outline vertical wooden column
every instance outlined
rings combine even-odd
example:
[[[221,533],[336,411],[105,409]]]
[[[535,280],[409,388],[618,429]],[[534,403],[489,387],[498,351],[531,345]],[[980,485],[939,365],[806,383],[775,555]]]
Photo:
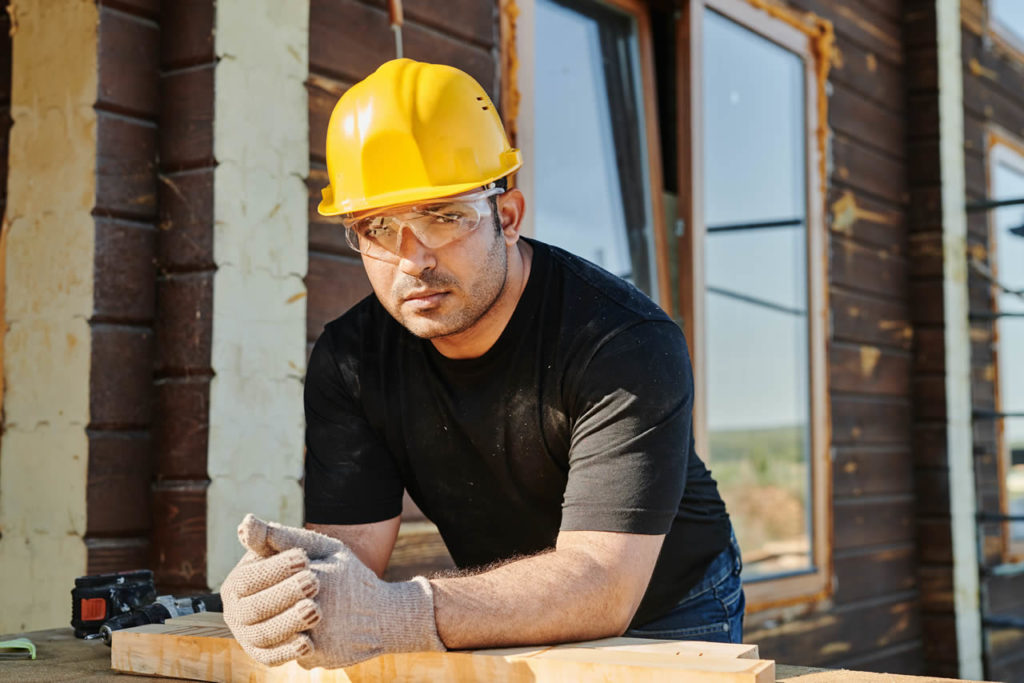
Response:
[[[214,0],[178,0],[161,5],[159,155],[159,219],[156,291],[157,302],[153,442],[154,453],[152,563],[160,590],[180,592],[208,589],[206,565],[206,494],[209,483],[207,465],[213,312],[213,182],[215,161],[213,156],[214,54]]]
[[[302,523],[303,420],[302,385],[305,363],[307,239],[308,109],[305,85],[308,70],[309,0],[218,0],[215,6],[214,133],[213,252],[216,269],[214,277],[209,428],[207,514],[207,571],[209,584],[217,586],[242,554],[234,530],[247,511],[288,524]]]
[[[959,16],[941,18],[935,0],[907,0],[904,11],[906,44],[909,108],[912,116],[909,139],[910,183],[912,202],[910,217],[911,312],[915,331],[914,357],[914,447],[917,500],[918,551],[927,673],[954,677],[980,678],[980,626],[978,614],[975,499],[971,437],[966,292],[966,224],[964,216],[962,85],[959,64]]]
[[[98,47],[98,90],[96,96],[96,199],[92,212],[95,219],[94,300],[90,322],[92,345],[89,385],[90,407],[87,494],[87,573],[119,571],[148,565],[150,517],[152,371],[154,354],[154,265],[157,212],[156,179],[158,95],[159,0],[136,0],[128,3],[100,1]]]
[[[86,567],[86,487],[89,449],[91,337],[90,320],[93,312],[95,233],[92,211],[96,202],[97,135],[97,50],[99,10],[95,3],[67,0],[50,2],[12,2],[13,27],[11,109],[13,123],[8,161],[5,337],[4,342],[4,406],[0,500],[0,582],[4,587],[4,609],[0,611],[0,631],[48,627],[68,621],[67,592]]]

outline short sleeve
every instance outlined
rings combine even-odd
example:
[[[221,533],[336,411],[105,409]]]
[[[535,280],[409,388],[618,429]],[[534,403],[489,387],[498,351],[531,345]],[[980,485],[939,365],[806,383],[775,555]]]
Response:
[[[391,519],[401,513],[403,486],[393,459],[381,439],[366,420],[359,398],[358,364],[351,354],[334,350],[329,330],[323,333],[315,345],[310,358],[304,388],[304,401],[306,424],[306,448],[304,490],[305,517],[307,522],[321,524],[364,524]]]
[[[691,438],[693,394],[692,372],[684,336],[672,321],[645,321],[619,332],[600,346],[572,384],[570,406],[572,413],[568,479],[563,502],[561,529],[653,534],[667,533],[678,510],[685,486]]]

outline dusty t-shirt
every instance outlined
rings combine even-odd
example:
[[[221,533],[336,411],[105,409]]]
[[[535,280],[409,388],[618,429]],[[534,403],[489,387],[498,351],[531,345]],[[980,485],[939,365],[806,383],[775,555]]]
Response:
[[[692,434],[693,381],[686,343],[679,327],[639,290],[593,265],[559,249],[534,241],[530,277],[512,318],[494,346],[478,359],[450,360],[400,326],[372,295],[326,326],[311,355],[305,386],[306,434],[305,510],[308,523],[355,524],[387,520],[401,513],[403,488],[438,528],[457,566],[472,567],[553,547],[559,530],[588,530],[667,535],[648,588],[632,625],[641,625],[669,611],[704,572],[706,566],[728,543],[729,521],[715,482],[695,452]]]

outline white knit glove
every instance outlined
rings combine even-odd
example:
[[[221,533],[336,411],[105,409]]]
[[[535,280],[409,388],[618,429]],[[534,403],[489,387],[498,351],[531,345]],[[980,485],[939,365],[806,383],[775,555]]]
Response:
[[[445,651],[434,622],[433,595],[429,581],[422,577],[399,583],[383,582],[340,541],[313,531],[267,523],[249,514],[239,527],[239,537],[250,552],[258,556],[274,555],[268,559],[240,563],[224,583],[235,591],[231,599],[222,592],[226,621],[247,653],[266,664],[277,664],[295,657],[303,668],[347,666],[384,653],[416,651]],[[267,589],[267,577],[273,572],[280,578]],[[296,552],[308,558],[308,569],[304,566]],[[310,572],[316,588],[309,588]],[[238,578],[228,585],[237,570]],[[229,622],[229,603],[233,614]],[[307,599],[311,589],[314,600]]]

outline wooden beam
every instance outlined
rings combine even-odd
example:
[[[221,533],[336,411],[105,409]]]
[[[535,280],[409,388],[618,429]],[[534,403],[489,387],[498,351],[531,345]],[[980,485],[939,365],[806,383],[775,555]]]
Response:
[[[307,671],[294,662],[278,667],[267,667],[249,658],[233,638],[219,614],[203,613],[170,620],[166,624],[143,626],[114,633],[110,666],[116,670],[130,673],[176,677],[213,682],[245,680],[255,683],[332,683],[386,680],[394,681],[451,680],[506,682],[581,681],[625,680],[649,682],[684,680],[695,683],[769,683],[775,681],[775,662],[757,659],[757,646],[713,643],[617,638],[540,648],[535,647],[438,653],[407,653],[381,656],[345,669]]]

